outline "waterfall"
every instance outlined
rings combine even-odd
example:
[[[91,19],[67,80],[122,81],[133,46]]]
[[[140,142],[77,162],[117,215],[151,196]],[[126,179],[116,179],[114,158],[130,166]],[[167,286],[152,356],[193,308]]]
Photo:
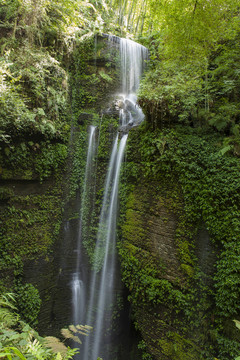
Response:
[[[137,104],[137,98],[136,93],[139,87],[141,77],[145,68],[146,62],[148,59],[148,49],[141,45],[133,41],[126,39],[120,39],[120,45],[121,79],[121,94],[119,94],[119,100],[118,104],[120,112],[120,124],[123,128],[131,126],[138,125],[143,121],[144,115],[141,109]]]
[[[141,77],[145,66],[145,62],[148,58],[148,50],[143,46],[133,41],[126,39],[120,39],[120,46],[121,66],[122,88],[122,93],[126,95],[135,94],[139,87]]]
[[[83,360],[97,359],[98,356],[104,356],[104,360],[108,358],[108,354],[104,353],[101,346],[107,341],[104,333],[106,330],[106,318],[111,321],[114,284],[116,255],[115,245],[116,239],[117,199],[118,201],[118,189],[121,165],[127,140],[127,135],[123,136],[117,148],[118,138],[117,134],[113,147],[105,186],[104,197],[99,224],[95,254],[95,265],[98,265],[99,261],[103,262],[100,274],[95,268],[91,282],[89,311],[86,323],[90,323],[94,330],[93,337],[87,338],[84,350]]]
[[[86,306],[85,299],[86,301],[85,286],[86,286],[82,278],[83,276],[81,269],[82,257],[82,236],[84,231],[86,231],[84,222],[87,215],[87,208],[88,202],[94,199],[93,194],[94,192],[91,186],[92,182],[92,178],[95,172],[94,169],[94,161],[96,153],[96,126],[90,126],[89,131],[88,149],[87,154],[87,159],[85,169],[85,175],[83,184],[83,188],[81,198],[80,219],[79,226],[79,230],[76,253],[77,253],[76,267],[76,271],[72,275],[72,280],[71,285],[72,291],[73,313],[73,320],[74,324],[80,324],[83,319],[84,310]]]
[[[93,332],[85,339],[80,351],[79,360],[96,360],[99,356],[106,360],[113,360],[109,350],[112,340],[112,324],[113,310],[116,303],[116,294],[119,281],[117,272],[118,270],[116,248],[116,236],[118,205],[118,193],[121,169],[129,130],[132,126],[138,125],[144,118],[142,111],[137,105],[136,93],[148,54],[147,49],[140,45],[130,40],[121,39],[113,36],[108,39],[119,43],[119,47],[121,63],[121,87],[120,92],[117,96],[117,103],[119,114],[120,131],[114,138],[106,176],[104,190],[93,258],[93,268],[89,278],[83,279],[81,271],[82,235],[86,230],[87,222],[83,220],[90,215],[87,204],[90,199],[91,183],[96,183],[96,179],[92,182],[94,169],[96,171],[94,161],[96,151],[95,128],[91,125],[90,129],[87,158],[85,172],[85,179],[82,192],[78,246],[77,250],[78,258],[75,272],[72,277],[73,320],[75,324],[86,324],[93,327]]]

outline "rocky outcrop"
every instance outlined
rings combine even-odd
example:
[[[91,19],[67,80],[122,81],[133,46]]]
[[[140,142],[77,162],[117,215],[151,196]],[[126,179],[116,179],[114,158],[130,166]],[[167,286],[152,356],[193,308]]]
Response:
[[[213,245],[203,223],[198,231],[200,225],[187,216],[180,182],[173,171],[170,176],[158,170],[159,157],[148,161],[155,148],[148,148],[146,144],[147,140],[139,140],[142,135],[140,128],[130,132],[129,138],[126,170],[128,178],[127,199],[125,209],[125,219],[121,224],[122,242],[120,248],[123,281],[129,290],[129,298],[132,308],[135,323],[140,332],[148,351],[155,360],[198,360],[207,340],[207,330],[212,318],[206,314],[211,312],[211,303],[205,287],[212,284],[211,279],[213,275],[215,258]],[[144,158],[145,154],[149,151],[150,156]]]
[[[179,216],[181,209],[176,210],[173,206],[173,199],[164,195],[157,184],[147,183],[136,186],[128,198],[125,223],[123,225],[123,242],[122,261],[123,277],[130,291],[130,301],[132,302],[137,325],[140,330],[150,352],[156,359],[197,359],[194,343],[180,332],[176,323],[181,321],[181,317],[177,315],[174,309],[176,298],[181,292],[186,281],[186,275],[182,269],[176,237],[176,231],[179,225]],[[191,352],[188,352],[187,348],[191,348]]]

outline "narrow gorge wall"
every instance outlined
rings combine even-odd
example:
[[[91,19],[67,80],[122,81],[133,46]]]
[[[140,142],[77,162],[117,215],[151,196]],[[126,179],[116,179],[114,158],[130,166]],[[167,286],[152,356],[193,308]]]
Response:
[[[137,142],[143,133],[137,130],[130,137],[126,167],[130,173],[129,193],[127,198],[125,220],[121,227],[123,243],[120,251],[123,273],[123,278],[130,292],[130,301],[133,307],[134,318],[145,342],[147,349],[154,359],[199,359],[199,353],[193,339],[187,331],[181,332],[180,328],[187,327],[183,312],[182,293],[190,286],[189,279],[194,273],[193,263],[189,249],[192,245],[192,239],[186,234],[183,239],[186,244],[178,244],[177,234],[181,229],[184,213],[184,204],[180,186],[176,178],[166,180],[164,173],[160,174],[154,179],[150,171],[146,174],[147,169],[141,156],[141,145]],[[180,251],[183,257],[189,257],[189,261],[182,262]],[[153,160],[149,167],[156,166]],[[130,177],[136,170],[135,176]]]
[[[84,235],[84,246],[80,249],[83,253],[80,266],[86,277],[89,281],[95,243],[95,237],[103,194],[105,177],[110,153],[119,125],[119,112],[116,108],[116,98],[115,89],[120,87],[118,44],[104,39],[91,38],[75,49],[70,70],[70,91],[71,111],[68,119],[71,124],[69,141],[62,144],[55,140],[44,142],[44,139],[29,139],[27,143],[23,136],[15,141],[16,157],[19,156],[19,162],[10,161],[7,156],[3,161],[2,173],[3,197],[3,204],[2,208],[3,220],[10,219],[11,227],[6,223],[3,229],[6,239],[18,237],[14,244],[6,243],[5,251],[6,255],[5,266],[10,255],[13,264],[5,268],[7,276],[12,280],[7,282],[6,288],[16,292],[24,306],[21,310],[22,317],[30,312],[30,318],[24,317],[35,327],[38,313],[40,307],[37,327],[41,335],[59,335],[60,329],[71,324],[73,320],[72,295],[73,272],[75,271],[79,250],[77,244],[81,219],[81,200],[86,159],[89,125],[97,126],[96,136],[97,148],[97,170],[95,182],[96,199],[91,210],[91,222],[88,216],[88,233]],[[136,354],[131,325],[129,319],[129,310],[123,286],[120,281],[119,266],[116,271],[119,280],[113,287],[117,295],[117,299],[108,331],[114,334],[113,345],[105,344],[105,348],[111,347],[111,354],[119,359],[134,358]],[[10,150],[3,150],[3,154],[13,157]],[[21,169],[21,155],[24,160],[23,169]],[[3,278],[3,292],[5,283]]]
[[[218,181],[223,178],[234,177],[238,170],[227,164],[229,160],[222,157],[216,151],[218,136],[189,128],[168,129],[153,131],[146,122],[142,127],[130,133],[127,156],[125,167],[126,185],[123,191],[123,204],[125,199],[124,219],[121,223],[122,242],[120,248],[123,280],[129,289],[129,300],[132,305],[134,321],[143,338],[142,349],[148,353],[155,359],[177,360],[196,359],[211,359],[215,356],[220,359],[230,359],[239,351],[239,335],[231,318],[231,306],[228,313],[221,310],[230,299],[232,295],[231,291],[227,294],[224,280],[222,276],[225,270],[226,279],[234,273],[232,266],[221,262],[222,245],[219,240],[224,241],[225,234],[229,236],[226,214],[228,210],[229,198],[224,195],[226,191]],[[218,170],[221,162],[222,172],[220,178]],[[216,206],[221,197],[221,205]]]
[[[124,301],[119,301],[119,308],[125,320],[126,329],[120,328],[116,341],[123,339],[119,353],[122,358],[140,359],[187,360],[211,359],[215,357],[224,360],[236,357],[239,350],[239,335],[232,320],[240,316],[238,277],[239,261],[239,164],[237,159],[222,156],[218,149],[219,136],[205,130],[179,127],[154,129],[146,122],[130,131],[120,189],[120,214],[117,240],[121,265],[122,278],[127,290],[122,288]],[[7,146],[1,149],[0,185],[1,240],[1,291],[12,290],[21,295],[19,305],[28,322],[35,323],[40,304],[39,297],[43,300],[38,324],[41,334],[55,335],[61,327],[68,325],[71,317],[70,269],[77,255],[71,253],[79,226],[80,195],[86,160],[88,125],[97,124],[101,130],[98,135],[101,139],[98,154],[98,166],[96,194],[96,205],[100,203],[102,198],[104,183],[103,175],[106,169],[114,134],[118,126],[118,116],[112,95],[119,84],[119,57],[115,46],[108,47],[107,39],[90,39],[75,49],[70,69],[70,101],[72,106],[67,125],[72,124],[69,143],[56,140],[46,141],[42,138],[17,138],[13,147]],[[130,326],[125,292],[130,299],[132,319],[142,339],[137,352],[126,339],[126,335],[132,342],[132,333],[126,333]],[[92,257],[94,246],[93,235],[97,222],[93,220],[86,243],[86,257]],[[96,206],[94,218],[98,218],[100,209]],[[114,326],[118,328],[118,320]]]
[[[32,313],[24,319],[35,325],[41,301],[42,301],[38,328],[42,334],[53,334],[70,321],[71,311],[71,295],[69,291],[69,281],[67,268],[73,259],[68,255],[71,250],[72,239],[76,238],[79,216],[79,194],[85,167],[88,126],[94,122],[100,125],[102,116],[101,111],[107,111],[111,104],[108,94],[113,93],[119,81],[119,76],[116,69],[116,60],[117,54],[115,46],[109,47],[107,39],[99,41],[94,37],[77,46],[72,57],[68,76],[69,82],[69,93],[68,104],[62,114],[62,109],[57,108],[65,122],[63,134],[35,134],[32,129],[16,132],[10,144],[1,144],[0,151],[0,203],[1,225],[1,264],[0,287],[2,292],[10,290],[20,295],[19,305],[22,315],[30,309]],[[106,166],[106,159],[112,143],[112,135],[116,128],[117,122],[113,108],[113,113],[105,114],[105,120],[101,128],[105,146],[99,149],[99,179],[98,183],[99,189],[103,186],[104,180],[102,176]],[[68,246],[63,244],[67,228],[72,229],[67,240]],[[59,279],[63,279],[66,273],[65,280],[59,286]],[[63,87],[66,91],[66,82]]]
[[[23,143],[15,143],[14,149],[12,148],[9,155],[5,155],[5,159],[2,163],[0,179],[1,191],[1,204],[0,208],[1,222],[1,276],[0,281],[2,291],[10,290],[19,295],[17,302],[22,315],[27,321],[34,324],[39,310],[40,302],[38,290],[42,299],[51,291],[52,283],[51,275],[57,271],[53,261],[55,255],[52,249],[58,238],[62,220],[62,213],[65,171],[64,165],[67,152],[67,147],[63,144],[52,144],[39,141],[28,146]]]

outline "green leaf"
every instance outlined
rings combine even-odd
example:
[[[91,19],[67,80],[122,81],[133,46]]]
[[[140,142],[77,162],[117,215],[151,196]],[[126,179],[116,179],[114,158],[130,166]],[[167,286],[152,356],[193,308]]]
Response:
[[[8,155],[9,157],[10,151],[10,150],[7,146],[4,150],[4,151],[7,157]]]
[[[234,321],[237,328],[240,329],[240,321],[236,320],[232,320]],[[240,357],[239,358],[240,360]]]
[[[38,114],[44,116],[45,116],[45,113],[43,109],[41,108],[36,109],[38,110]]]
[[[6,358],[7,355],[8,359],[10,359],[11,360],[12,358],[10,353],[0,353],[0,358]]]
[[[223,155],[228,152],[232,150],[233,146],[232,145],[228,145],[226,146],[219,151],[220,154]]]
[[[21,346],[25,346],[29,343],[27,341],[23,339],[24,340],[19,341],[18,345]]]
[[[22,360],[26,360],[25,356],[16,348],[14,347],[9,347],[9,349],[10,349]]]

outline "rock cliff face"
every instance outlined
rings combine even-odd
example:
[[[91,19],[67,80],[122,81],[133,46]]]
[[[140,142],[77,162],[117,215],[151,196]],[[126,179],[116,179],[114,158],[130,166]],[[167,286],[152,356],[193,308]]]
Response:
[[[124,212],[126,218],[121,224],[122,241],[120,248],[123,280],[129,289],[129,300],[132,305],[135,323],[145,342],[146,348],[154,359],[178,360],[199,359],[201,351],[205,341],[203,334],[206,330],[194,319],[197,314],[204,319],[203,312],[208,310],[205,291],[200,284],[205,279],[197,277],[198,269],[209,276],[207,283],[213,274],[214,262],[214,249],[204,225],[201,230],[197,231],[199,224],[187,220],[181,185],[174,173],[169,177],[166,173],[158,171],[158,163],[161,159],[152,158],[151,163],[146,163],[141,148],[144,142],[141,138],[146,130],[140,129],[130,133],[126,166],[127,198]],[[197,301],[202,302],[203,309],[198,308]],[[144,151],[150,151],[146,144]],[[202,338],[202,345],[198,338]]]
[[[153,215],[149,217],[148,223],[150,227],[149,230],[149,238],[152,245],[152,252],[157,254],[164,260],[166,268],[165,277],[167,280],[172,281],[178,277],[181,277],[181,274],[179,270],[180,266],[179,260],[177,256],[177,252],[175,244],[175,234],[177,226],[177,215],[167,209],[166,205],[162,204],[158,202],[156,205],[156,210],[158,215]]]
[[[76,239],[78,230],[79,206],[79,191],[85,167],[85,154],[87,142],[87,125],[100,122],[100,110],[107,110],[110,105],[108,95],[113,92],[119,80],[116,68],[116,47],[108,48],[108,41],[92,39],[76,48],[73,57],[69,76],[71,85],[69,111],[66,118],[66,129],[71,129],[69,144],[67,137],[63,140],[59,139],[45,139],[44,135],[34,136],[19,132],[15,137],[10,145],[0,144],[0,214],[1,218],[0,243],[1,260],[0,265],[0,291],[10,290],[16,293],[27,283],[31,283],[39,292],[39,296],[42,301],[41,315],[39,321],[39,328],[42,334],[53,334],[55,330],[69,323],[71,311],[71,298],[69,268],[74,260],[69,254],[74,246],[71,239]],[[107,114],[108,119],[102,125],[102,135],[106,126],[105,143],[107,150],[103,149],[99,151],[101,167],[105,168],[105,158],[111,146],[111,131],[114,127],[109,120],[112,114]],[[65,232],[69,232],[68,245],[64,244]],[[103,186],[104,179],[98,181],[99,187]],[[98,47],[98,57],[95,52],[95,43]],[[71,105],[73,114],[72,120],[70,111]],[[34,315],[36,321],[37,311]]]
[[[225,184],[229,184],[236,174],[229,175],[237,166],[236,162],[227,166],[222,157],[215,159],[216,150],[208,149],[208,138],[193,137],[191,147],[187,137],[173,129],[172,134],[168,135],[169,129],[162,133],[153,132],[146,123],[130,131],[127,146],[127,153],[120,186],[120,212],[118,242],[123,281],[128,289],[133,320],[143,340],[140,344],[145,359],[164,360],[188,360],[211,359],[216,356],[218,347],[226,348],[219,359],[235,358],[236,352],[230,357],[233,340],[238,340],[238,335],[233,328],[232,316],[237,313],[238,306],[229,301],[235,307],[233,313],[224,307],[225,300],[231,299],[232,288],[226,290],[224,282],[218,281],[224,290],[217,309],[213,284],[216,267],[216,254],[234,227],[230,227],[225,218],[237,217],[235,208],[229,217],[229,208],[239,200],[237,187],[228,189]],[[112,134],[118,127],[115,108],[109,96],[119,80],[116,68],[112,60],[111,51],[117,59],[116,49],[106,52],[106,43],[99,45],[99,59],[94,59],[93,42],[89,41],[84,48],[76,49],[75,60],[72,65],[71,95],[73,118],[72,130],[73,138],[68,145],[34,140],[25,144],[16,140],[14,150],[1,149],[0,185],[1,245],[1,270],[0,287],[4,290],[7,285],[17,292],[25,282],[30,282],[39,290],[42,304],[39,326],[42,334],[54,334],[60,328],[69,323],[71,312],[70,272],[74,261],[72,251],[79,227],[79,194],[85,165],[87,126],[91,122],[101,125],[101,139],[98,155],[97,193],[96,204],[100,204],[104,182],[103,176],[113,139]],[[220,264],[220,275],[236,274],[237,262],[231,267],[231,259],[238,259],[235,239],[226,250]],[[92,223],[86,250],[90,255],[94,246],[94,240],[91,234],[96,224]],[[224,310],[224,321],[215,322],[215,317]],[[212,235],[220,245],[216,252],[212,239]],[[218,343],[218,337],[225,325],[227,329]],[[174,153],[173,149],[180,151],[179,157],[172,160]],[[68,168],[70,175],[66,184],[65,172]],[[235,282],[234,297],[240,291]],[[96,206],[94,217],[99,217],[99,208]],[[70,164],[66,163],[67,150],[70,155]],[[124,313],[127,328],[128,324],[128,313]],[[193,202],[197,199],[191,210],[189,199]],[[225,190],[221,192],[222,181]],[[99,97],[100,103],[94,108]],[[190,128],[188,136],[193,136]],[[227,253],[229,265],[225,261]],[[133,360],[141,357],[133,355]],[[219,180],[219,167],[222,172]],[[65,185],[69,193],[64,192]],[[230,341],[225,347],[224,341]]]
[[[24,317],[24,308],[32,308],[32,313],[35,320],[38,315],[34,308],[34,300],[27,291],[23,290],[26,283],[31,283],[39,290],[41,300],[47,299],[52,290],[55,280],[55,275],[58,270],[54,261],[55,255],[54,246],[58,242],[59,230],[61,226],[62,218],[62,213],[64,182],[65,177],[64,172],[65,168],[63,163],[44,181],[40,181],[39,177],[34,172],[34,154],[31,154],[28,168],[24,163],[25,169],[21,169],[18,165],[15,169],[11,169],[10,164],[6,164],[2,169],[2,176],[0,176],[0,186],[2,198],[0,200],[1,234],[1,244],[0,248],[1,254],[1,269],[0,282],[2,290],[6,289],[26,297],[24,301],[18,300],[19,305],[22,310],[22,317]],[[51,309],[45,306],[44,311],[50,313]],[[27,173],[27,179],[23,175]],[[26,318],[27,321],[31,320]]]
[[[180,262],[178,256],[175,239],[176,231],[178,224],[178,215],[171,206],[171,199],[164,197],[155,189],[160,187],[158,184],[146,183],[144,187],[142,184],[136,187],[134,191],[130,196],[130,201],[127,202],[126,222],[123,227],[123,234],[124,238],[131,240],[131,244],[149,253],[156,261],[163,262],[164,266],[164,278],[170,281],[183,277],[180,270]]]
[[[162,185],[147,183],[138,185],[130,195],[127,202],[126,220],[123,226],[123,247],[122,254],[123,276],[130,292],[130,302],[132,302],[137,326],[141,333],[151,354],[157,359],[197,359],[194,349],[194,344],[185,336],[180,335],[178,327],[176,323],[181,321],[181,317],[175,311],[174,297],[176,291],[181,291],[186,281],[186,274],[182,271],[176,240],[176,231],[179,225],[179,214],[171,205],[173,199],[164,195],[158,187]],[[190,346],[191,352],[187,353]],[[177,345],[177,350],[173,347]]]
[[[123,226],[123,246],[128,249],[129,262],[130,261],[134,267],[134,260],[139,261],[139,267],[134,271],[130,270],[130,293],[134,299],[139,290],[138,298],[133,307],[135,311],[136,321],[143,337],[151,354],[155,356],[156,359],[165,358],[162,351],[160,342],[165,336],[167,331],[171,331],[172,327],[168,323],[168,315],[171,311],[168,307],[168,303],[164,306],[158,306],[155,304],[151,306],[147,306],[148,296],[154,298],[157,290],[151,282],[156,283],[164,279],[171,284],[177,283],[177,279],[183,279],[183,275],[180,269],[180,263],[177,252],[175,240],[175,236],[178,220],[178,216],[169,205],[169,199],[159,196],[158,191],[153,192],[154,184],[146,183],[137,186],[127,202],[126,221]],[[150,283],[148,278],[151,277]],[[150,291],[154,292],[147,294]]]

